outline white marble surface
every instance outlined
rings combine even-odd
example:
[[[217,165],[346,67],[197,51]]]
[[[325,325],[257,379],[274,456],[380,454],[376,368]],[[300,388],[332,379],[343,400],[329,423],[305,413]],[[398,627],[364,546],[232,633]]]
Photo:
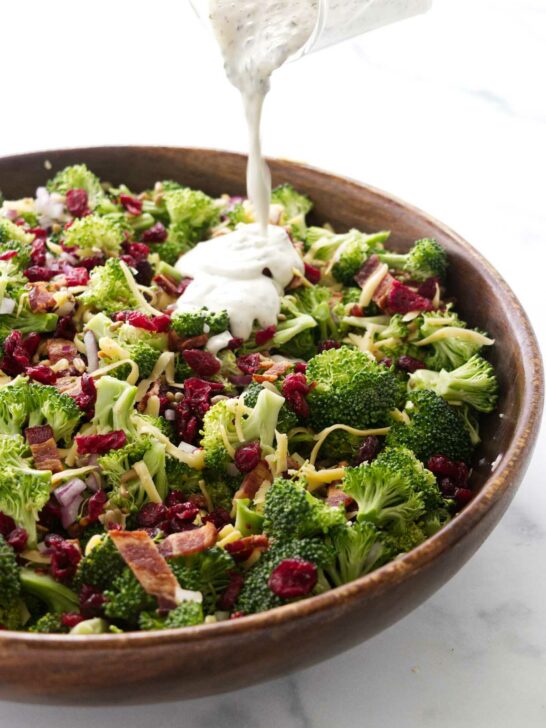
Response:
[[[546,104],[544,78],[546,66],[546,0],[435,0],[434,12],[427,16],[324,52],[279,72],[266,114],[265,147],[269,154],[299,159],[381,186],[423,207],[461,232],[499,268],[524,302],[546,349],[543,276],[546,269]],[[546,724],[546,490],[544,486],[546,444],[542,438],[523,486],[505,518],[475,558],[440,592],[403,621],[371,641],[335,659],[289,677],[229,695],[177,704],[131,708],[48,708],[5,703],[0,706],[0,727],[83,728],[100,725],[165,728],[184,726],[228,728],[321,728],[359,726],[370,728],[540,728]],[[245,148],[245,136],[235,92],[225,83],[211,44],[182,0],[129,1],[81,3],[3,0],[1,53],[3,95],[12,93],[10,104],[2,103],[0,154],[64,146],[109,143],[151,143]]]

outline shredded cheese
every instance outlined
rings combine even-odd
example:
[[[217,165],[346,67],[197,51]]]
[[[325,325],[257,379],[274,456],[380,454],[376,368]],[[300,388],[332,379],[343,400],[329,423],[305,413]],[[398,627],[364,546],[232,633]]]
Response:
[[[149,377],[141,381],[137,389],[136,402],[140,402],[146,394],[151,384],[159,378],[167,368],[170,362],[174,360],[174,352],[165,351],[160,355]]]
[[[216,545],[222,548],[224,548],[226,544],[242,539],[242,533],[231,524],[226,524],[220,531],[218,535],[218,540]]]
[[[205,465],[205,454],[203,449],[197,449],[190,453],[180,449],[171,443],[171,442],[160,430],[138,416],[133,417],[133,422],[139,434],[150,434],[166,446],[166,453],[191,467],[197,470],[203,470]]]
[[[137,301],[139,307],[146,311],[148,313],[155,316],[162,315],[162,312],[151,306],[143,295],[136,282],[129,268],[124,261],[120,261],[120,266],[123,272],[129,288],[131,292]]]
[[[275,457],[275,476],[279,476],[288,469],[288,437],[286,434],[275,431],[277,446]]]
[[[152,503],[161,504],[163,501],[155,485],[145,461],[141,461],[133,465],[133,468],[137,474],[143,487],[149,499]]]
[[[126,364],[130,364],[131,370],[126,380],[129,384],[134,385],[138,381],[139,373],[138,365],[130,359],[125,359],[110,364],[89,374],[95,379],[102,376],[113,370]]]
[[[160,415],[160,411],[161,405],[159,397],[157,395],[153,395],[149,397],[149,398],[146,404],[145,414],[150,416],[157,417]]]
[[[317,471],[313,464],[307,463],[301,468],[300,472],[306,480],[308,485],[306,489],[312,492],[324,485],[338,480],[342,480],[345,475],[345,468],[341,467],[335,468],[325,469]]]
[[[207,489],[205,480],[201,479],[198,482],[200,490],[204,497],[206,501],[207,509],[210,513],[212,511],[214,506],[211,498],[209,493]]]
[[[235,415],[235,420],[234,424],[237,437],[240,442],[244,442],[245,438],[243,430],[243,426],[242,418],[247,408],[244,406],[244,398],[240,397],[236,400]]]
[[[232,444],[230,443],[228,435],[224,424],[222,422],[220,425],[220,431],[221,435],[225,448],[229,455],[232,459],[235,457],[236,451]]]
[[[393,420],[405,424],[409,424],[410,420],[409,416],[406,411],[401,411],[398,409],[393,409],[390,414]]]
[[[66,480],[68,480],[82,476],[91,472],[97,470],[97,466],[93,465],[83,467],[61,471],[52,475],[51,482],[53,486],[54,486]]]
[[[109,337],[101,337],[98,342],[100,351],[104,357],[111,359],[130,359],[130,354],[127,350],[122,348],[119,344]]]
[[[448,338],[456,338],[465,341],[472,342],[478,345],[487,346],[493,345],[495,341],[478,332],[460,327],[453,327],[449,326],[440,329],[424,339],[415,342],[415,346],[421,347]]]
[[[359,305],[366,308],[370,303],[377,289],[388,272],[388,264],[381,263],[365,282],[360,295]]]
[[[101,534],[96,534],[91,537],[87,543],[85,548],[84,555],[87,556],[91,553],[92,550],[99,546],[103,541],[105,537]]]
[[[364,430],[359,430],[350,426],[342,424],[335,424],[323,430],[315,436],[316,443],[310,455],[309,462],[314,465],[321,447],[329,435],[335,430],[340,429],[359,437],[366,437],[372,435],[377,435],[382,436],[387,435],[390,429],[389,427],[379,428]]]

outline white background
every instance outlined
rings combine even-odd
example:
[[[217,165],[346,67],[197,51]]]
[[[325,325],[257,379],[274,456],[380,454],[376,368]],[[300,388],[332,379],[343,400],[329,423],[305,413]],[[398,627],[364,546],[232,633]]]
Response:
[[[264,122],[264,143],[267,154],[301,160],[380,186],[426,209],[462,233],[496,265],[523,301],[545,346],[546,198],[546,0],[437,0],[430,15],[390,28],[308,58],[279,71],[275,79]],[[538,728],[546,725],[546,491],[544,487],[545,443],[541,441],[523,487],[505,519],[471,563],[437,595],[398,625],[345,655],[285,679],[226,696],[177,704],[131,708],[48,708],[1,703],[0,728],[96,726],[168,727],[191,726],[254,728],[324,728],[364,725],[368,728]],[[217,147],[245,151],[246,136],[236,92],[226,82],[213,45],[184,0],[131,1],[3,0],[0,5],[0,58],[2,86],[0,108],[0,155],[48,148],[109,144],[163,144]]]

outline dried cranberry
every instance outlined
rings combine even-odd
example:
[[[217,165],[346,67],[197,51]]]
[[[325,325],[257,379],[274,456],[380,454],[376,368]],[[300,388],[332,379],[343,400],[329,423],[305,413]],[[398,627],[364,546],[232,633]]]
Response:
[[[407,355],[401,355],[397,360],[396,364],[397,368],[410,374],[420,369],[424,369],[427,367],[423,361]]]
[[[94,413],[94,407],[97,395],[96,389],[93,378],[85,372],[81,377],[80,381],[81,385],[81,392],[76,395],[71,395],[80,409],[86,413],[88,417],[92,417]]]
[[[41,342],[41,338],[40,334],[34,332],[28,334],[24,340],[22,345],[24,350],[26,351],[29,357],[34,356]]]
[[[193,528],[193,522],[199,512],[199,508],[188,502],[179,503],[167,509],[164,520],[161,524],[161,527],[164,532],[169,534],[184,531]]]
[[[271,325],[264,329],[256,331],[255,337],[255,341],[257,346],[262,346],[273,338],[275,334],[277,329],[276,325]]]
[[[84,618],[81,614],[74,612],[69,613],[63,613],[60,620],[62,625],[70,629],[74,628],[84,620]]]
[[[76,572],[77,567],[81,559],[81,553],[79,549],[75,544],[65,540],[61,540],[60,542],[56,542],[51,545],[51,562],[50,567],[52,576],[57,580],[62,582],[71,580]]]
[[[241,618],[247,615],[244,613],[246,612],[238,610],[240,611],[233,612],[230,616],[230,620],[233,620]]]
[[[95,255],[80,259],[78,262],[79,266],[86,268],[86,270],[90,271],[95,267],[104,265],[106,260],[105,256],[101,253]]]
[[[245,374],[253,374],[259,370],[261,363],[261,358],[259,354],[255,353],[254,354],[250,354],[239,356],[236,361],[238,368]]]
[[[92,586],[84,584],[81,588],[79,595],[80,609],[82,615],[87,618],[99,617],[102,616],[104,606],[106,602],[106,599],[102,591]]]
[[[54,277],[60,273],[57,267],[31,266],[24,271],[24,274],[30,282],[50,281]]]
[[[229,350],[234,351],[238,349],[243,345],[244,341],[242,338],[236,337],[234,337],[228,341],[227,347]]]
[[[321,353],[328,350],[341,348],[341,342],[330,339],[326,339],[319,343],[318,348],[319,353]]]
[[[285,559],[278,564],[273,570],[268,581],[268,585],[272,592],[277,596],[284,599],[288,599],[306,596],[316,585],[318,576],[316,566],[312,563],[304,560],[296,559]]]
[[[0,254],[0,261],[5,261],[10,260],[17,256],[17,254],[18,254],[16,250],[9,250]]]
[[[135,279],[139,284],[147,287],[151,285],[153,278],[153,269],[150,263],[147,260],[143,259],[141,260],[137,260],[135,266],[136,272]]]
[[[116,313],[115,321],[123,321],[137,328],[156,333],[164,333],[169,329],[171,321],[169,316],[163,314],[155,316],[151,316],[135,311],[124,311]]]
[[[425,298],[412,290],[409,287],[394,278],[387,296],[387,303],[385,309],[392,314],[405,314],[414,311],[429,311],[433,308],[429,299]]]
[[[216,508],[206,515],[202,517],[202,522],[205,523],[211,522],[219,531],[227,524],[231,523],[231,517],[229,512],[223,508],[219,507]]]
[[[32,242],[31,251],[31,259],[32,267],[41,267],[45,266],[46,262],[46,256],[47,250],[45,237],[39,236]]]
[[[69,340],[73,340],[75,336],[76,332],[76,327],[74,322],[71,316],[67,315],[59,318],[55,331],[54,336],[56,338],[61,338]]]
[[[221,362],[212,353],[197,349],[187,349],[182,352],[182,355],[185,361],[190,367],[194,371],[200,376],[209,377],[217,373],[221,367]]]
[[[142,200],[126,194],[121,194],[119,197],[120,204],[126,209],[129,214],[135,216],[139,216],[142,212],[143,203]]]
[[[313,284],[318,284],[320,280],[321,276],[321,272],[319,268],[310,265],[304,262],[304,274],[307,279]]]
[[[389,357],[384,357],[379,363],[384,366],[388,368],[390,368],[392,365],[392,359]]]
[[[269,540],[267,536],[262,534],[263,535],[254,535],[246,536],[230,543],[225,546],[226,551],[233,557],[236,562],[241,563],[247,560],[251,555],[255,548],[264,551],[269,547]]]
[[[258,464],[261,458],[261,452],[260,443],[256,441],[257,442],[252,442],[241,447],[236,451],[234,461],[237,468],[241,473],[248,473],[254,469]]]
[[[244,576],[236,572],[231,572],[229,576],[229,584],[218,600],[218,608],[224,611],[231,611],[236,603],[244,583]]]
[[[44,544],[47,548],[49,553],[54,546],[61,543],[64,541],[63,537],[56,533],[50,533],[45,536],[44,540]]]
[[[47,239],[48,233],[46,229],[39,227],[35,227],[37,228],[29,228],[28,233],[34,235],[36,239],[43,239],[43,240]]]
[[[7,539],[7,543],[18,553],[22,551],[26,548],[28,541],[28,535],[27,531],[23,528],[17,527],[10,533]]]
[[[164,242],[167,238],[168,233],[165,227],[161,222],[157,222],[151,227],[144,231],[141,235],[141,240],[146,243],[159,243]]]
[[[287,406],[301,418],[306,418],[309,413],[309,408],[306,397],[310,390],[306,377],[303,373],[294,373],[288,375],[283,382],[282,387],[282,393],[286,400]]]
[[[16,330],[11,332],[6,338],[3,345],[4,352],[0,364],[0,369],[10,376],[16,376],[23,373],[30,364],[31,357],[24,345],[24,341],[22,333]]]
[[[305,374],[307,369],[307,363],[305,362],[296,362],[294,366],[294,373],[298,373]]]
[[[377,456],[381,448],[381,444],[378,437],[371,435],[365,438],[361,444],[355,462],[356,465],[372,462]]]
[[[121,448],[126,444],[127,440],[125,432],[121,430],[117,430],[101,435],[76,436],[75,440],[79,454],[97,454],[101,455],[112,450]]]
[[[55,372],[50,367],[43,365],[39,365],[31,367],[27,367],[25,371],[29,378],[42,384],[47,385],[52,385],[56,382],[57,376]]]
[[[9,516],[0,511],[0,534],[6,539],[12,531],[16,528],[16,524],[14,520]]]
[[[65,266],[64,273],[67,287],[84,286],[89,282],[90,276],[88,270],[84,267],[79,267]]]
[[[73,217],[80,218],[90,214],[88,203],[89,203],[88,194],[84,189],[76,188],[67,191],[65,200],[67,209]]]
[[[350,311],[350,315],[356,317],[361,317],[364,315],[364,311],[363,307],[357,304],[354,304],[351,309]]]
[[[163,504],[150,503],[146,503],[140,510],[137,515],[137,522],[139,526],[146,528],[152,528],[158,525],[165,517],[167,510]]]
[[[108,497],[105,491],[99,490],[90,497],[87,506],[87,516],[90,523],[95,523],[104,512],[105,505],[108,501]]]
[[[456,487],[452,480],[448,477],[442,477],[439,481],[438,485],[442,494],[446,498],[451,498],[454,496]]]
[[[146,259],[150,253],[150,249],[149,246],[141,242],[133,242],[125,241],[122,246],[124,253],[130,256],[136,260]]]
[[[54,497],[52,495],[49,500],[42,509],[39,514],[39,524],[43,527],[50,530],[60,528],[61,526],[61,511],[60,506]]]
[[[457,486],[464,487],[468,480],[469,474],[467,466],[462,462],[455,462],[442,455],[435,455],[428,459],[427,468],[438,477],[448,477]]]
[[[430,300],[434,299],[438,287],[440,283],[440,279],[437,277],[432,277],[427,279],[422,283],[420,285],[417,292],[421,296]]]
[[[454,495],[455,500],[459,509],[465,506],[473,499],[474,495],[473,491],[468,488],[456,488]]]

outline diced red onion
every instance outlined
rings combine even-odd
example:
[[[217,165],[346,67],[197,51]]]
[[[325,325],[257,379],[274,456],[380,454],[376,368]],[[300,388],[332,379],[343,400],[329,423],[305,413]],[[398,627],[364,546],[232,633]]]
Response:
[[[186,442],[183,441],[179,443],[178,448],[180,450],[183,452],[188,453],[190,454],[194,452],[198,449],[197,447]]]
[[[171,409],[166,409],[164,415],[165,419],[169,421],[174,421],[176,418],[176,414],[175,410]]]
[[[61,506],[61,520],[62,524],[65,529],[74,523],[77,518],[83,499],[83,495],[77,495],[71,502],[68,506]]]
[[[8,298],[3,298],[0,302],[0,314],[9,314],[13,313],[16,305],[16,301],[12,299]]]
[[[58,487],[54,492],[56,498],[60,505],[64,507],[69,505],[86,489],[86,485],[84,481],[78,478],[75,478]]]
[[[91,373],[97,370],[99,366],[98,355],[98,348],[96,340],[94,335],[92,331],[87,331],[84,335],[84,342],[86,349],[87,358],[88,366],[88,372]]]
[[[93,472],[87,477],[85,481],[86,487],[90,490],[94,492],[98,492],[101,488],[102,485],[99,473]]]

